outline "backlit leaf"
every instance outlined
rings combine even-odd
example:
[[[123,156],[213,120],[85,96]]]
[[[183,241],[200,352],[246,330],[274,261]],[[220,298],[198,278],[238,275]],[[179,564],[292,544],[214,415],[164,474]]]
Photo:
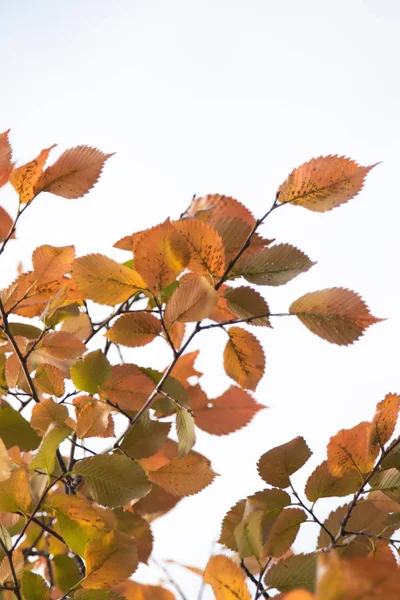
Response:
[[[287,508],[280,513],[273,524],[265,546],[265,554],[280,558],[287,550],[289,550],[296,538],[301,524],[308,518],[306,514],[301,508]]]
[[[139,410],[154,389],[155,385],[151,378],[138,367],[132,364],[117,365],[112,367],[111,376],[101,387],[101,393],[113,403],[125,410]]]
[[[335,436],[331,437],[327,447],[327,461],[329,470],[334,476],[339,477],[347,472],[356,471],[363,474],[367,473],[373,468],[379,449],[369,447],[369,435],[370,423],[363,422],[350,429],[339,431]]]
[[[80,581],[82,577],[76,563],[73,558],[65,554],[54,555],[53,562],[55,583],[62,593],[65,593]]]
[[[54,366],[47,364],[38,365],[34,379],[34,383],[39,392],[52,395],[60,398],[65,392],[64,376],[61,371]]]
[[[0,242],[3,242],[7,237],[12,227],[13,223],[12,219],[8,213],[4,208],[0,207]],[[0,172],[0,183],[1,181],[1,170]],[[15,233],[11,237],[15,237]]]
[[[4,481],[8,480],[11,474],[12,460],[7,451],[7,449],[2,439],[0,437],[0,482],[4,482]]]
[[[71,428],[66,425],[51,424],[43,438],[37,452],[29,466],[31,470],[37,469],[46,471],[47,474],[52,474],[54,470],[56,459],[56,453],[62,441],[72,433]]]
[[[174,222],[174,226],[186,242],[191,254],[188,269],[195,273],[204,274],[208,274],[214,277],[218,277],[224,273],[225,261],[224,249],[221,237],[209,224],[195,220],[183,220]]]
[[[182,458],[176,458],[156,471],[149,471],[148,474],[149,479],[170,493],[177,496],[186,496],[198,493],[212,482],[216,475],[210,466],[209,461],[200,455],[193,454],[189,454]]]
[[[185,217],[191,215],[196,216],[199,220],[213,223],[219,220],[223,217],[231,217],[240,219],[245,222],[251,227],[255,225],[255,220],[248,208],[234,198],[218,194],[211,194],[193,199],[189,208],[185,213]]]
[[[21,580],[21,587],[25,600],[50,600],[50,589],[47,584],[45,580],[39,574],[28,571],[24,571]]]
[[[153,585],[141,584],[130,580],[126,580],[114,588],[123,594],[123,598],[127,600],[175,600],[175,596],[167,589],[158,585]],[[80,595],[78,600],[81,600]],[[83,597],[82,600],[86,600]],[[91,600],[89,597],[87,600]],[[114,600],[111,597],[110,600]]]
[[[236,528],[242,520],[246,509],[246,500],[240,500],[227,512],[222,522],[221,534],[218,543],[222,544],[231,550],[236,551],[238,550],[236,538],[234,533]]]
[[[400,570],[397,565],[392,564],[386,561],[362,557],[358,557],[351,560],[344,560],[340,562],[343,580],[344,596],[346,600],[397,600],[400,584]]]
[[[116,509],[113,512],[117,520],[116,528],[121,531],[130,535],[135,539],[137,547],[139,561],[147,564],[149,558],[151,554],[153,546],[153,537],[149,523],[142,517],[138,514],[134,514],[128,510]]]
[[[242,276],[251,283],[262,285],[277,286],[285,284],[298,275],[307,271],[315,264],[300,250],[295,247],[288,244],[279,244],[274,246],[265,248],[261,247],[245,253],[241,256],[235,265],[233,270],[235,274]]]
[[[190,404],[195,414],[195,424],[201,429],[213,435],[226,435],[240,429],[248,424],[257,412],[265,408],[256,402],[249,393],[238,387],[231,387],[219,397],[214,399],[209,399],[198,384],[189,388],[190,396]]]
[[[75,199],[85,195],[95,184],[98,180],[106,160],[114,154],[106,154],[94,148],[85,145],[66,150],[56,161],[56,162],[47,168],[39,179],[35,181],[35,195],[41,192],[48,192],[69,199]]]
[[[84,477],[89,492],[93,499],[100,504],[110,507],[122,506],[128,504],[131,500],[139,498],[146,495],[149,491],[151,487],[144,471],[136,461],[131,460],[122,454],[115,453],[111,455],[99,455],[84,459],[76,463],[74,467],[73,472]]]
[[[71,367],[70,372],[72,381],[76,388],[94,394],[98,392],[100,387],[108,380],[112,372],[111,366],[107,358],[101,350],[96,350],[85,355],[84,358],[78,361]]]
[[[158,296],[169,285],[176,280],[177,276],[184,271],[188,263],[190,255],[186,243],[175,229],[168,219],[165,222],[150,229],[135,235],[133,248],[135,260],[135,267],[146,283],[148,288]]]
[[[248,588],[246,584],[246,578],[241,568],[228,557],[224,555],[216,555],[211,557],[206,567],[204,574],[204,581],[212,586],[216,600],[251,600],[251,596]]]
[[[9,140],[9,130],[0,134],[0,188],[8,182],[8,180],[13,168],[12,157],[12,149]]]
[[[26,470],[22,467],[12,471],[11,476],[5,481],[0,483],[0,512],[15,512],[22,511],[24,514],[28,512],[31,502],[31,496],[29,482]]]
[[[95,400],[86,402],[78,413],[76,427],[76,431],[77,437],[81,439],[99,436],[105,433],[109,425],[110,407],[99,400],[93,399]]]
[[[39,341],[31,355],[32,359],[34,357],[36,362],[40,364],[47,364],[52,365],[61,370],[64,375],[69,375],[69,367],[86,351],[86,347],[75,335],[62,331],[55,331],[47,334]]]
[[[41,190],[37,190],[36,185],[41,175],[50,152],[56,146],[53,145],[41,151],[39,155],[33,160],[13,170],[9,178],[10,182],[19,196],[20,203],[23,204],[29,203],[37,194]]]
[[[72,266],[71,273],[73,279],[86,297],[98,303],[112,306],[124,302],[133,295],[145,287],[145,284],[139,274],[133,270],[101,254],[89,254],[75,260]]]
[[[102,589],[114,586],[123,580],[129,578],[136,569],[138,565],[137,547],[134,540],[129,536],[119,532],[112,531],[100,538],[91,540],[86,547],[84,557],[87,575],[81,582],[82,587],[92,589]]]
[[[89,336],[92,332],[92,327],[90,319],[88,315],[83,312],[79,312],[79,314],[75,316],[68,317],[63,321],[61,329],[74,335],[79,339],[84,342]]]
[[[375,474],[370,481],[371,488],[383,491],[388,497],[397,502],[400,502],[400,473],[397,469],[393,468]]]
[[[175,321],[186,322],[194,322],[199,321],[210,316],[218,299],[218,294],[206,276],[188,274],[182,277],[177,288],[167,303],[165,313],[165,322],[169,328]]]
[[[86,589],[88,590],[80,589],[74,596],[74,600],[126,600],[126,596],[122,596],[116,592],[105,590]]]
[[[397,421],[398,415],[400,408],[400,396],[396,394],[387,394],[384,399],[377,404],[375,415],[371,424],[370,431],[370,443],[372,446],[377,445],[380,447],[387,443],[393,435]]]
[[[163,423],[149,419],[143,415],[140,419],[125,437],[120,447],[133,458],[139,459],[154,455],[161,448],[169,433],[171,427],[171,423]]]
[[[236,318],[243,319],[251,319],[248,324],[259,326],[266,326],[271,327],[268,315],[270,311],[268,305],[262,296],[255,290],[249,287],[243,286],[239,287],[233,288],[227,290],[224,295],[227,301],[228,308],[235,314]],[[265,315],[255,319],[253,318],[259,315]]]
[[[256,510],[243,519],[235,528],[234,533],[240,558],[243,558],[253,556],[259,560],[262,553],[262,527],[263,515],[262,511]]]
[[[35,249],[32,255],[33,271],[38,284],[43,284],[59,278],[69,271],[71,265],[75,257],[75,251],[74,246],[57,247],[48,245],[44,245]]]
[[[297,316],[302,323],[313,333],[325,340],[338,345],[350,345],[359,338],[367,328],[381,320],[371,315],[367,306],[360,296],[354,292],[343,288],[330,288],[314,292],[308,293],[296,300],[290,307],[289,312]]]
[[[34,405],[32,410],[31,421],[31,426],[39,431],[39,433],[44,434],[52,422],[58,425],[63,425],[68,417],[68,410],[66,406],[58,404],[51,399],[47,399]]]
[[[139,311],[121,315],[106,333],[105,336],[115,343],[130,347],[136,347],[143,346],[151,342],[157,336],[161,334],[161,325],[160,320],[150,313],[142,312]]]
[[[194,368],[194,363],[197,358],[199,354],[199,350],[197,350],[192,352],[184,354],[180,357],[173,370],[174,378],[179,380],[183,385],[188,385],[187,380],[190,377],[201,377],[202,373]]]
[[[299,436],[288,442],[272,449],[262,455],[258,462],[258,471],[263,480],[270,485],[285,488],[290,486],[290,476],[298,470],[305,464],[312,454],[303,437]]]
[[[360,488],[360,479],[357,471],[351,471],[344,473],[339,477],[335,477],[330,471],[328,467],[328,462],[324,461],[323,463],[316,467],[308,479],[306,484],[305,491],[307,498],[310,502],[314,502],[320,498],[345,496],[349,494],[354,493]]]
[[[6,406],[2,406],[0,409],[0,437],[7,448],[17,445],[19,446],[21,450],[27,451],[36,449],[39,446],[41,439],[26,420],[23,418],[21,414],[10,407]]]
[[[304,588],[313,592],[316,578],[317,556],[315,552],[307,554],[297,554],[287,558],[283,558],[271,566],[267,571],[265,578],[265,584],[270,587],[278,589],[281,592],[287,592],[298,587]]]
[[[254,391],[263,375],[265,370],[265,357],[264,352],[260,343],[254,335],[239,327],[233,326],[228,329],[229,340],[226,345],[223,353],[224,367],[226,374],[242,387]]]
[[[346,202],[358,194],[363,187],[365,178],[368,173],[376,164],[365,167],[359,165],[354,161],[343,156],[328,156],[315,158],[294,169],[283,184],[279,188],[277,194],[280,203],[289,203],[301,206],[310,210],[320,212],[328,211]]]
[[[196,441],[195,426],[195,422],[193,416],[188,411],[176,406],[176,430],[178,441],[178,456],[183,457],[187,455],[194,445]]]

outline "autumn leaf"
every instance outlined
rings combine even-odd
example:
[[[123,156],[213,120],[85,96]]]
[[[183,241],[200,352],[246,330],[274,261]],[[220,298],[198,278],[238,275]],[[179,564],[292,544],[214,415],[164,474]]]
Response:
[[[176,458],[156,471],[148,471],[147,475],[152,482],[155,483],[171,494],[178,496],[188,496],[199,492],[210,484],[214,479],[216,474],[211,468],[208,460],[199,455],[193,454],[189,454],[182,458]]]
[[[39,178],[35,181],[34,188],[35,195],[41,192],[48,192],[69,199],[75,199],[85,195],[89,192],[98,180],[103,168],[104,164],[113,154],[106,154],[92,147],[83,145],[67,150],[57,159],[55,163],[48,167]]]
[[[11,474],[12,460],[7,451],[7,449],[2,439],[0,437],[0,482],[3,482],[9,479]]]
[[[22,466],[12,471],[11,475],[7,480],[0,483],[0,512],[20,512],[27,513],[29,509],[32,500],[27,472]]]
[[[389,441],[394,432],[400,408],[400,396],[396,394],[387,394],[384,399],[378,403],[374,417],[370,427],[370,445],[381,447]]]
[[[312,503],[321,498],[345,496],[349,494],[354,493],[360,488],[360,479],[357,471],[350,471],[346,473],[342,473],[341,476],[335,477],[330,471],[328,467],[328,462],[326,461],[317,466],[308,479],[306,484],[305,491],[307,498]]]
[[[84,312],[78,312],[78,314],[69,316],[62,322],[61,330],[65,331],[74,335],[83,342],[90,336],[93,330],[91,322],[89,316]]]
[[[114,404],[125,410],[139,410],[144,403],[155,388],[154,381],[137,366],[132,364],[113,365],[111,375],[101,387],[101,393]]]
[[[41,401],[41,402],[34,405],[32,409],[31,419],[30,423],[33,428],[38,430],[40,434],[44,434],[52,422],[58,425],[63,425],[68,417],[68,410],[66,406],[56,403],[53,399],[49,398]]]
[[[249,319],[248,323],[257,326],[265,326],[272,327],[268,317],[270,311],[267,303],[259,292],[249,287],[243,286],[231,288],[226,291],[224,295],[227,301],[227,306],[235,315],[239,319]]]
[[[43,171],[44,166],[51,150],[56,146],[53,145],[41,151],[39,155],[33,160],[17,168],[14,168],[9,178],[9,180],[15,190],[19,195],[20,204],[28,204],[37,194],[36,185]]]
[[[226,374],[242,387],[254,391],[263,375],[265,370],[265,356],[261,345],[255,336],[249,332],[239,327],[230,327],[228,331],[229,339],[225,347],[223,357],[224,363],[224,367]]]
[[[235,534],[235,530],[242,520],[246,509],[246,500],[239,500],[226,514],[222,522],[221,533],[218,542],[224,545],[231,550],[236,551],[238,550]]]
[[[189,385],[187,381],[189,377],[201,377],[202,372],[198,371],[194,368],[194,363],[197,358],[199,354],[199,350],[197,350],[192,352],[184,354],[181,356],[174,367],[173,373],[175,379],[178,379],[181,383],[187,387]]]
[[[34,573],[30,571],[24,571],[22,576],[21,583],[21,587],[25,598],[31,600],[50,600],[50,589],[44,579],[38,574]]]
[[[186,322],[196,322],[201,320],[210,316],[218,300],[218,295],[208,278],[200,275],[195,275],[189,274],[182,277],[177,288],[167,303],[164,318],[168,329],[175,321]]]
[[[235,528],[234,533],[240,558],[244,558],[254,556],[258,561],[261,557],[262,551],[262,536],[263,515],[262,511],[257,510],[247,515]]]
[[[369,443],[369,437],[370,423],[363,422],[350,429],[339,431],[335,436],[331,437],[327,447],[327,460],[328,468],[332,475],[339,477],[348,472],[355,471],[361,474],[368,473],[373,467],[380,448],[370,448]]]
[[[168,436],[171,428],[171,424],[152,420],[144,414],[140,419],[125,437],[120,447],[133,458],[138,459],[152,456],[160,450]]]
[[[120,532],[111,531],[100,538],[91,540],[87,545],[85,551],[84,558],[86,566],[86,576],[81,582],[82,587],[92,589],[103,589],[117,584],[123,580],[129,578],[136,569],[138,565],[137,547],[133,538]]]
[[[18,445],[21,450],[27,451],[36,449],[39,446],[41,439],[30,425],[19,412],[4,404],[0,409],[0,437],[8,450],[13,446]]]
[[[76,436],[81,439],[99,436],[104,437],[109,424],[110,412],[111,408],[101,401],[94,399],[93,401],[89,401],[84,404],[78,413],[76,427]],[[113,429],[110,435],[113,435]]]
[[[253,284],[275,286],[284,285],[298,275],[307,271],[315,264],[300,250],[295,247],[288,244],[278,244],[273,246],[265,248],[261,247],[245,253],[241,256],[234,266],[233,271],[236,276],[242,276],[248,281]]]
[[[191,254],[189,263],[186,267],[194,273],[210,275],[216,278],[224,273],[225,263],[224,249],[222,240],[218,233],[208,224],[197,220],[181,220],[173,223],[174,226],[186,242]]]
[[[251,596],[248,588],[246,584],[246,579],[245,575],[239,566],[232,561],[232,559],[224,555],[216,555],[211,557],[206,567],[204,574],[204,581],[212,586],[216,600],[251,600]]]
[[[64,424],[62,425],[58,425],[53,423],[49,427],[45,434],[35,455],[29,466],[30,470],[44,470],[49,475],[53,474],[56,460],[56,453],[62,441],[72,433],[71,428]]]
[[[269,587],[277,588],[280,592],[287,592],[296,588],[300,587],[313,592],[316,578],[317,558],[316,552],[305,554],[297,554],[287,558],[283,558],[271,566],[267,571],[265,578],[265,584]]]
[[[7,237],[13,225],[13,221],[9,214],[4,208],[0,207],[0,242],[3,242]],[[10,237],[15,238],[15,233]],[[0,174],[0,182],[1,180],[1,172]]]
[[[232,386],[220,396],[214,399],[209,399],[199,385],[189,387],[190,397],[190,404],[195,414],[195,424],[201,429],[213,435],[227,435],[242,428],[250,422],[256,413],[266,407],[262,406],[255,401],[250,394],[241,388]]]
[[[342,288],[331,288],[305,294],[292,303],[289,310],[290,314],[296,315],[299,319],[310,331],[323,339],[338,345],[349,345],[358,339],[368,327],[382,320],[371,315],[366,304],[355,292]]]
[[[97,393],[102,385],[108,380],[112,372],[112,368],[105,354],[100,350],[96,350],[85,355],[84,358],[76,362],[71,366],[70,373],[72,381],[77,389],[89,392],[91,394]]]
[[[183,457],[187,455],[194,445],[196,441],[195,426],[195,422],[193,416],[186,410],[176,406],[176,430],[178,441],[178,456]]]
[[[35,349],[31,354],[31,358],[35,360],[38,364],[45,364],[52,365],[61,370],[64,375],[69,375],[69,367],[86,351],[86,347],[75,335],[62,331],[53,331],[43,336],[41,340],[36,345]]]
[[[105,336],[115,343],[130,347],[138,347],[146,345],[155,339],[155,337],[161,334],[161,325],[160,320],[150,313],[139,311],[121,315],[106,333]]]
[[[279,558],[289,550],[296,538],[301,524],[308,518],[306,514],[301,508],[287,508],[280,513],[273,524],[265,546],[265,554]]]
[[[274,448],[262,455],[258,462],[258,471],[262,479],[267,483],[274,486],[285,488],[290,486],[290,476],[298,470],[305,464],[312,454],[303,437],[299,436],[288,442],[280,446]]]
[[[60,278],[68,272],[75,257],[75,250],[74,246],[56,247],[48,245],[44,245],[35,249],[32,255],[33,271],[37,286]]]
[[[64,376],[62,372],[54,366],[47,364],[42,364],[37,368],[34,380],[35,385],[40,392],[58,397],[61,397],[65,392]]]
[[[300,206],[316,212],[325,212],[337,207],[351,199],[362,190],[365,178],[368,173],[376,164],[365,167],[359,165],[354,161],[343,156],[331,155],[312,159],[293,170],[284,183],[278,188],[277,197],[280,203],[289,203]]]
[[[185,217],[194,216],[201,221],[205,221],[213,223],[223,217],[229,217],[241,219],[251,227],[255,225],[255,220],[249,209],[237,200],[228,196],[217,194],[210,194],[205,196],[193,198],[190,206],[185,213]]]
[[[139,515],[128,510],[120,509],[115,509],[113,512],[116,519],[116,524],[115,528],[122,532],[132,536],[136,540],[139,561],[147,564],[153,548],[153,537],[150,525],[144,518]]]
[[[12,149],[9,140],[9,130],[0,134],[0,187],[4,186],[8,181],[13,168],[12,157]]]
[[[167,589],[158,585],[141,584],[130,580],[128,580],[117,585],[114,589],[123,594],[123,599],[128,600],[175,600],[175,596]],[[94,597],[93,599],[76,596],[77,600],[96,600]],[[114,600],[114,598],[110,598],[110,600]],[[116,598],[115,600],[120,600]]]

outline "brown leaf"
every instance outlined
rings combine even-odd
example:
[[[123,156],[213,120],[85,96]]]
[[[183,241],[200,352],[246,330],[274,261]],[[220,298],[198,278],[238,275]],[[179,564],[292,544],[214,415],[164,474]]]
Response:
[[[11,173],[13,169],[12,156],[12,149],[9,140],[9,130],[0,134],[0,187],[4,186],[8,181]]]
[[[193,454],[189,454],[182,458],[176,458],[156,471],[149,471],[147,474],[149,479],[161,487],[168,492],[177,496],[188,496],[199,492],[210,484],[214,480],[216,473],[211,469],[209,461],[200,455]]]
[[[240,500],[227,512],[222,522],[221,533],[218,542],[219,543],[224,545],[231,550],[236,551],[238,550],[235,534],[235,529],[241,522],[244,516],[246,508],[246,500]]]
[[[199,275],[187,274],[182,277],[177,288],[168,301],[166,305],[165,316],[165,322],[168,329],[175,321],[186,322],[196,322],[209,317],[217,302],[218,298],[218,294],[207,277]]]
[[[249,319],[248,323],[257,326],[266,326],[271,327],[271,324],[267,315],[268,315],[270,311],[267,303],[261,295],[255,290],[246,286],[239,286],[241,287],[232,288],[227,290],[224,295],[227,301],[227,305],[230,310],[235,313],[236,318],[243,319]],[[265,315],[258,318],[253,318],[259,315]]]
[[[74,246],[56,247],[48,245],[44,245],[37,248],[32,254],[33,272],[37,285],[42,285],[48,282],[58,279],[64,275],[69,271],[71,265],[74,260],[75,254],[75,250]]]
[[[226,435],[240,429],[248,424],[252,419],[256,413],[266,407],[260,405],[252,398],[250,394],[240,388],[232,386],[227,391],[217,398],[210,400],[198,384],[189,388],[190,398],[190,403],[195,415],[195,424],[201,429],[213,435]]]
[[[387,443],[393,435],[397,421],[398,415],[400,408],[400,396],[396,394],[387,394],[384,399],[377,404],[375,415],[371,424],[370,431],[370,445],[380,447]]]
[[[305,294],[292,303],[289,310],[290,314],[296,315],[299,319],[310,331],[323,339],[338,345],[349,345],[358,339],[368,327],[382,320],[371,315],[366,304],[355,292],[342,288],[330,288]]]
[[[312,454],[303,437],[299,436],[289,442],[274,448],[262,455],[258,462],[258,471],[263,480],[267,483],[274,486],[285,488],[290,485],[290,476],[298,470],[305,464]]]
[[[295,540],[297,536],[301,523],[307,520],[307,515],[301,508],[287,508],[280,513],[273,524],[265,546],[265,551],[266,555],[270,555],[279,558],[288,551]]]
[[[0,242],[3,242],[7,237],[13,225],[13,221],[8,212],[3,209],[5,208],[0,207]],[[15,234],[14,232],[10,238],[15,238]],[[0,181],[1,179],[1,173],[0,175]]]
[[[209,225],[200,221],[194,220],[181,220],[173,223],[174,226],[186,242],[190,252],[190,260],[187,268],[195,273],[210,275],[213,277],[218,277],[224,273],[225,261],[224,249],[222,240],[218,233]]]
[[[354,493],[360,488],[360,479],[357,472],[351,471],[344,473],[339,477],[335,477],[329,470],[327,461],[316,467],[306,482],[305,492],[307,499],[311,502],[315,502],[320,498],[345,496],[349,494]]]
[[[214,309],[209,318],[217,322],[226,322],[236,319],[236,314],[228,307],[228,303],[225,295],[229,290],[234,289],[223,283],[218,290],[218,300],[217,304]]]
[[[278,244],[267,248],[261,247],[245,253],[238,260],[233,269],[234,274],[242,276],[251,283],[259,285],[264,285],[275,286],[284,285],[298,275],[309,270],[315,263],[311,261],[307,255],[295,247],[288,244]]]
[[[69,317],[64,320],[61,327],[62,330],[74,335],[83,342],[87,339],[92,332],[92,325],[89,316],[84,312],[80,312],[78,315]]]
[[[63,331],[55,331],[47,334],[39,341],[31,355],[39,364],[49,364],[55,366],[63,372],[68,367],[72,365],[86,350],[86,346],[74,335]]]
[[[355,196],[362,190],[367,173],[377,164],[365,167],[359,165],[354,161],[342,156],[330,155],[312,159],[293,170],[286,180],[278,189],[277,196],[280,203],[289,203],[300,206],[316,212],[326,212],[346,202]]]
[[[152,489],[150,491],[146,496],[140,499],[134,504],[134,511],[141,515],[150,515],[154,518],[163,514],[164,514],[174,508],[181,498],[168,492],[161,487],[153,483]]]
[[[159,296],[161,291],[178,278],[177,277],[187,266],[189,259],[189,251],[185,242],[168,219],[165,222],[157,226],[135,235],[134,240],[134,246],[135,268],[146,283],[146,287]]]
[[[241,568],[232,561],[232,559],[224,555],[215,555],[210,558],[207,564],[204,574],[204,581],[212,586],[216,600],[251,600],[251,596],[248,588],[246,584],[246,577]]]
[[[106,332],[105,336],[109,339],[117,344],[129,347],[139,347],[148,344],[154,340],[157,336],[161,334],[161,325],[160,320],[150,313],[139,311],[121,315],[114,323],[110,329]]]
[[[114,153],[106,154],[95,148],[83,145],[65,151],[56,161],[53,165],[49,166],[35,183],[35,195],[41,192],[48,192],[69,199],[76,199],[88,193],[97,182],[107,159],[111,157]]]
[[[186,327],[185,324],[177,321],[170,327],[169,331],[169,335],[174,345],[175,349],[177,349],[177,350],[181,347],[185,334]]]
[[[329,470],[334,476],[339,477],[348,472],[355,471],[364,474],[370,472],[374,465],[377,456],[379,452],[379,448],[370,448],[369,443],[369,437],[370,423],[363,422],[350,429],[339,431],[335,436],[331,437],[327,447],[327,461]]]
[[[225,347],[223,356],[224,362],[224,367],[226,374],[242,387],[254,391],[263,375],[265,370],[265,356],[261,344],[253,334],[239,327],[229,327],[228,334],[230,338]]]
[[[125,410],[131,411],[140,409],[155,387],[154,382],[135,365],[131,364],[117,365],[112,367],[112,373],[110,378],[101,386],[101,393],[114,404]]]
[[[50,152],[55,146],[55,144],[43,150],[42,150],[38,156],[33,160],[13,170],[9,178],[10,182],[19,196],[20,203],[23,204],[29,203],[37,194],[36,185],[43,171],[44,166],[46,162]]]

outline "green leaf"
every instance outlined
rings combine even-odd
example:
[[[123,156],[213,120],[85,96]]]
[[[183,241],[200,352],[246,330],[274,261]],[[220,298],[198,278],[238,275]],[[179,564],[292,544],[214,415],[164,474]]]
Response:
[[[18,323],[14,322],[9,324],[9,328],[13,336],[22,336],[26,338],[31,340],[35,340],[43,333],[42,330],[36,327],[29,324],[23,323]]]
[[[90,394],[94,394],[98,392],[100,387],[104,384],[111,375],[112,369],[110,364],[107,358],[101,350],[97,350],[87,354],[80,360],[71,366],[70,372],[72,381],[76,388],[80,390],[89,392]]]
[[[263,512],[260,510],[256,510],[249,515],[235,527],[234,533],[240,558],[254,556],[257,560],[260,559],[262,551],[262,532]]]
[[[34,450],[39,446],[41,439],[27,421],[22,417],[20,413],[8,406],[4,406],[0,408],[0,437],[3,441],[7,449],[13,446],[19,446],[21,450],[25,451]]]
[[[0,538],[2,542],[1,546],[3,550],[3,545],[7,550],[11,550],[12,546],[12,540],[10,535],[7,529],[1,524],[0,525]]]
[[[62,441],[71,434],[72,430],[68,425],[59,425],[52,423],[44,436],[40,445],[37,453],[30,464],[29,469],[33,470],[37,469],[40,470],[44,469],[47,474],[52,474],[55,467],[56,457],[56,453]]]
[[[116,453],[109,455],[99,455],[84,459],[76,463],[72,472],[84,476],[89,493],[97,503],[113,508],[119,506],[124,506],[134,499],[140,498],[146,495],[151,489],[151,485],[142,467],[135,461],[122,454]]]
[[[74,600],[126,600],[124,597],[115,592],[104,590],[79,590],[74,596]]]
[[[146,458],[153,455],[159,451],[168,436],[171,427],[171,423],[163,423],[156,421],[150,419],[147,415],[143,415],[140,419],[130,431],[121,444],[121,448],[133,458],[137,459]]]
[[[317,558],[317,554],[315,552],[306,554],[298,554],[285,559],[280,560],[269,568],[265,577],[264,581],[268,588],[275,588],[282,592],[287,592],[298,587],[306,589],[310,591],[314,591],[316,576]]]
[[[21,580],[21,586],[24,597],[27,600],[50,600],[50,590],[45,581],[41,576],[35,573],[28,571],[24,571]]]
[[[290,476],[305,464],[312,454],[303,437],[298,436],[289,442],[274,448],[262,455],[258,463],[258,470],[260,475],[265,482],[271,485],[283,488],[289,487],[290,483]]]
[[[381,464],[382,469],[386,469],[395,468],[399,470],[400,470],[400,444],[398,444],[386,455]]]
[[[65,593],[79,582],[82,578],[76,563],[72,558],[65,554],[54,555],[53,561],[55,576],[55,582],[58,588],[64,593]]]
[[[369,482],[372,489],[376,490],[380,490],[386,494],[390,498],[396,502],[400,502],[400,472],[396,468],[392,468],[384,471],[376,473]]]
[[[187,455],[194,445],[196,440],[195,427],[194,419],[189,412],[177,406],[176,407],[176,429],[178,440],[178,456],[182,457]]]
[[[57,512],[57,520],[60,532],[69,549],[80,556],[83,556],[85,548],[89,540],[88,536],[84,529],[78,522],[71,519],[67,516],[61,513]]]

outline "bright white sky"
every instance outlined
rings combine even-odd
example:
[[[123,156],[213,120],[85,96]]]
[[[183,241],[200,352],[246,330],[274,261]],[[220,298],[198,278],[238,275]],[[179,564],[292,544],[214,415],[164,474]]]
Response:
[[[44,194],[31,206],[2,262],[1,282],[4,286],[14,277],[16,264],[22,257],[28,269],[31,251],[40,244],[66,245],[75,242],[79,254],[99,251],[124,261],[129,255],[111,248],[118,238],[180,214],[193,194],[220,193],[235,196],[260,217],[271,204],[276,189],[292,169],[315,155],[344,154],[365,165],[383,161],[368,177],[366,188],[359,197],[333,212],[319,215],[289,205],[273,214],[261,233],[301,247],[318,265],[283,288],[262,288],[273,312],[284,311],[294,299],[305,292],[335,286],[354,288],[367,300],[374,314],[389,320],[374,327],[353,347],[340,349],[318,339],[292,319],[276,321],[274,330],[255,330],[265,347],[268,368],[255,397],[268,407],[246,429],[223,439],[199,433],[197,449],[209,456],[221,477],[200,495],[184,500],[175,511],[155,523],[155,556],[204,567],[224,514],[237,500],[263,488],[254,466],[261,453],[302,433],[316,454],[297,479],[299,485],[324,456],[324,446],[336,431],[372,417],[375,405],[388,391],[399,391],[398,344],[399,337],[398,223],[400,219],[398,173],[400,149],[400,91],[398,77],[400,8],[397,0],[302,0],[167,0],[93,0],[62,2],[20,0],[14,3],[0,0],[1,39],[0,131],[11,128],[16,160],[21,164],[56,141],[60,151],[83,142],[117,154],[109,162],[99,185],[85,198],[73,202]],[[230,383],[223,373],[221,353],[226,337],[215,331],[201,338],[205,351],[197,366],[206,372],[203,385],[210,394],[219,395]],[[157,357],[152,346],[131,358],[144,366],[163,367],[169,358],[161,345]],[[180,580],[189,600],[196,597],[197,578],[173,566],[173,575]],[[1,203],[14,211],[14,192],[8,187],[1,190]],[[297,550],[312,549],[312,525],[297,543]],[[141,581],[157,581],[145,567],[137,573]],[[320,517],[329,510],[329,502],[321,501]]]

